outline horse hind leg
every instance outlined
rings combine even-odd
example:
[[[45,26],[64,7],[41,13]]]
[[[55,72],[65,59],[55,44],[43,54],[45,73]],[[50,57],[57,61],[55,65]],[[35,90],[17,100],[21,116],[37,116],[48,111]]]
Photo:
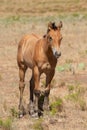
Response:
[[[23,94],[25,86],[24,80],[25,78],[25,73],[27,68],[24,67],[24,68],[19,67],[19,79],[20,77],[19,86],[20,95],[19,106],[19,117],[22,117],[25,113],[25,109],[23,103]]]
[[[35,110],[34,117],[38,118],[36,117],[38,117],[39,109],[38,104],[40,96],[40,90],[38,89],[40,89],[39,85],[40,79],[40,74],[39,70],[37,66],[35,66],[33,70],[34,82],[35,86],[34,89],[34,93],[33,91],[35,99],[34,102],[34,112]]]

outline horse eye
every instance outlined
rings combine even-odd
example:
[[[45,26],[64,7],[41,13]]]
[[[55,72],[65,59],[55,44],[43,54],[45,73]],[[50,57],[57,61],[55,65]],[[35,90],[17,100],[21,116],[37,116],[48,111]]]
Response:
[[[49,37],[49,41],[51,42],[53,40],[52,37]]]

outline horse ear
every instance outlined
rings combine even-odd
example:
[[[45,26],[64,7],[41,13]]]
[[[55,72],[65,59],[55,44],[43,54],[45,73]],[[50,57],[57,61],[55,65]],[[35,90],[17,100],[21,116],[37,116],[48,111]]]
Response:
[[[61,29],[63,25],[61,20],[58,26],[58,29]]]
[[[48,29],[49,27],[52,28],[52,22],[49,22],[48,25]]]
[[[49,32],[52,28],[52,22],[49,22],[48,24],[48,28],[47,32]]]

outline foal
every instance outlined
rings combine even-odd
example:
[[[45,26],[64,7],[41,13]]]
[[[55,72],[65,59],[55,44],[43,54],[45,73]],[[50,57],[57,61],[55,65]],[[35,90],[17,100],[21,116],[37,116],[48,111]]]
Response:
[[[61,56],[61,52],[59,52],[59,48],[61,43],[62,37],[61,33],[60,32],[62,26],[62,22],[61,21],[57,27],[55,24],[56,23],[51,23],[51,21],[48,25],[48,27],[46,35],[40,39],[39,36],[33,34],[24,36],[19,43],[17,56],[17,60],[19,68],[19,79],[20,77],[19,86],[20,94],[19,109],[19,113],[21,118],[24,114],[23,97],[23,93],[25,85],[24,81],[25,77],[25,75],[27,68],[33,69],[32,70],[32,76],[30,82],[30,107],[29,111],[30,115],[34,116],[38,116],[38,110],[39,112],[38,105],[38,101],[40,96],[42,92],[40,90],[40,77],[42,73],[45,73],[46,77],[46,87],[43,93],[44,93],[44,99],[45,109],[48,109],[49,105],[49,104],[50,84],[55,72],[55,68],[57,63],[57,59]]]

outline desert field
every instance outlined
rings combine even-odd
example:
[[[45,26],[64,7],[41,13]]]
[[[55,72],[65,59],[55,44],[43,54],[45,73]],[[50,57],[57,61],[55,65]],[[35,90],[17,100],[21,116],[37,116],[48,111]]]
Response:
[[[0,130],[58,130],[87,130],[87,1],[85,0],[54,0],[41,0],[43,1],[37,0],[25,0],[27,1],[21,0],[0,0]],[[53,78],[51,86],[50,101],[51,110],[48,112],[44,112],[44,116],[39,119],[34,119],[29,116],[28,112],[23,118],[19,119],[18,116],[19,92],[19,78],[17,62],[17,51],[18,43],[23,35],[33,33],[38,34],[42,36],[46,33],[48,24],[51,21],[57,24],[61,21],[63,22],[63,27],[61,31],[63,38],[61,45],[61,50],[62,54],[57,64],[54,78]],[[30,68],[27,72],[25,80],[26,85],[24,93],[24,100],[26,111],[28,106],[29,100],[29,81],[31,77],[31,72]],[[44,86],[45,82],[44,81],[44,74],[41,81],[41,85]]]

